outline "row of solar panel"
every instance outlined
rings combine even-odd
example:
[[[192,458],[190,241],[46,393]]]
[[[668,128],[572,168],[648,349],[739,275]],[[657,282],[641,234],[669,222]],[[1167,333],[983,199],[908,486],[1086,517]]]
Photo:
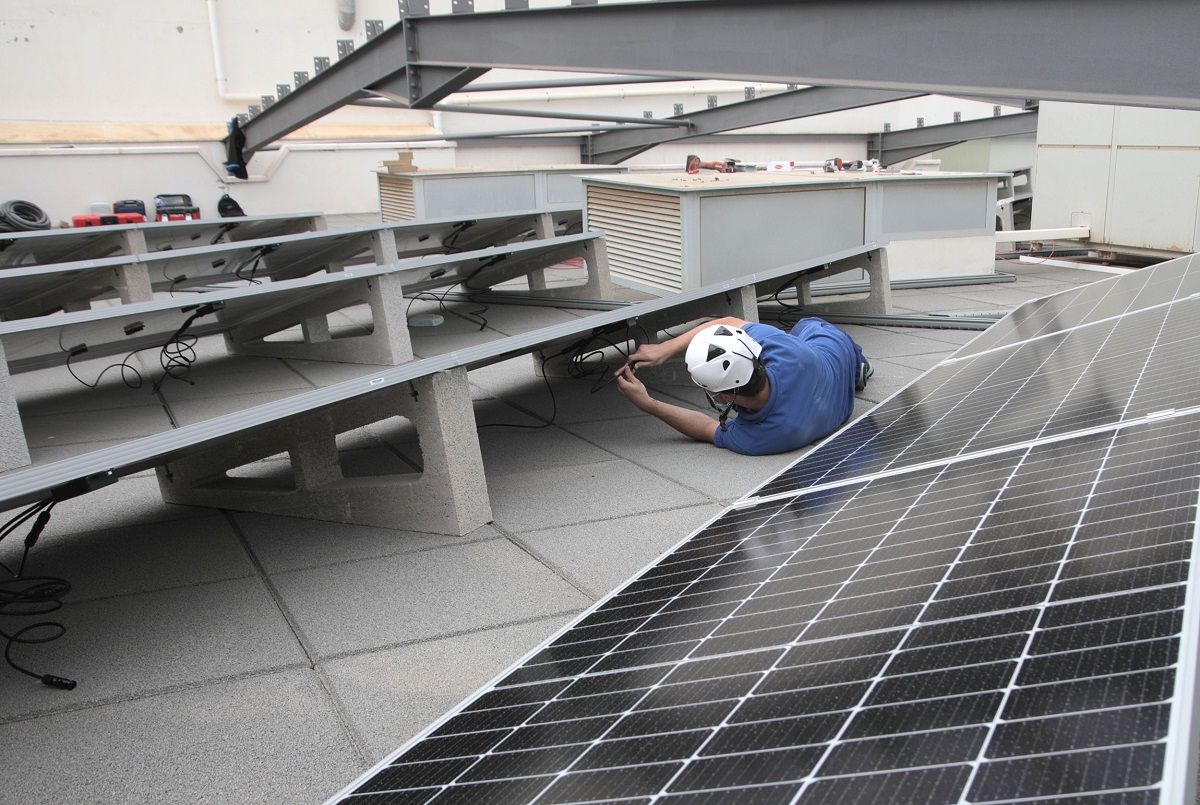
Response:
[[[1146,775],[1161,751],[1171,690],[1196,491],[1200,418],[1157,424],[986,459],[954,473],[934,469],[808,496],[715,523],[528,662],[360,791],[420,787],[428,799],[452,782],[453,801],[477,801],[512,788],[514,776],[551,802],[657,793],[755,785],[784,778],[813,802],[832,801],[827,778],[970,760],[980,767],[970,797],[974,801],[1053,793],[1069,781],[1044,770],[1046,754],[1134,743],[1112,757],[1142,758],[1132,771]],[[1148,496],[1173,502],[1156,508],[1159,524],[1146,538],[1141,503],[1131,500],[1118,479],[1153,465],[1187,470],[1147,484]],[[1045,501],[1046,474],[1083,454],[1087,465]],[[1061,517],[1041,520],[1034,543],[1020,537],[1032,506],[1058,508]],[[947,508],[947,496],[956,502],[939,536],[918,525]],[[1079,784],[1088,790],[1107,766],[1083,765]],[[582,772],[611,766],[620,773],[605,778]]]

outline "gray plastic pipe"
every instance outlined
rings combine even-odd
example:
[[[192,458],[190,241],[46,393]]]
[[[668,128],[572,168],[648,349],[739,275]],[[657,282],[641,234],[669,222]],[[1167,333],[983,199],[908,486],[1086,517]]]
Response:
[[[337,4],[338,8],[338,22],[341,29],[345,31],[350,31],[354,24],[356,15],[356,4],[355,0],[338,0]]]

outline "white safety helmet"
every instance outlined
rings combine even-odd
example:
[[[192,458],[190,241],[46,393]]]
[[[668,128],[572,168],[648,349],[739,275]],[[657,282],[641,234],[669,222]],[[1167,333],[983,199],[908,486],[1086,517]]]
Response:
[[[705,328],[694,336],[687,349],[685,359],[688,370],[695,383],[709,392],[718,393],[746,386],[753,378],[762,346],[741,329],[722,324],[717,324]]]

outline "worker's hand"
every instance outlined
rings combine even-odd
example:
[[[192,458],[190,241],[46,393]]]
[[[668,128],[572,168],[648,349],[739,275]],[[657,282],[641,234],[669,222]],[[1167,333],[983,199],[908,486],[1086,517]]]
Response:
[[[646,410],[653,402],[644,384],[635,376],[633,368],[628,364],[616,371],[616,381],[619,392],[641,410]]]
[[[629,357],[627,364],[636,368],[643,366],[658,366],[665,362],[670,356],[670,351],[666,344],[642,344]]]

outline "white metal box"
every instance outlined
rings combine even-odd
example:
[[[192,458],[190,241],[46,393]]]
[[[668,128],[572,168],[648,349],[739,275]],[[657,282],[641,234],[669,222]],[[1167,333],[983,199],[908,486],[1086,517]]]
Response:
[[[537,209],[546,210],[579,209],[583,206],[584,196],[581,173],[627,173],[630,167],[598,165],[557,165],[550,166],[511,167],[500,169],[471,168],[424,170],[405,173],[378,173],[382,220],[387,221],[506,213]]]
[[[995,191],[1000,173],[931,173],[925,175],[763,172],[726,174],[670,174],[586,177],[585,227],[605,234],[611,275],[618,282],[655,293],[676,292],[873,242],[888,245],[891,279],[994,274]]]

